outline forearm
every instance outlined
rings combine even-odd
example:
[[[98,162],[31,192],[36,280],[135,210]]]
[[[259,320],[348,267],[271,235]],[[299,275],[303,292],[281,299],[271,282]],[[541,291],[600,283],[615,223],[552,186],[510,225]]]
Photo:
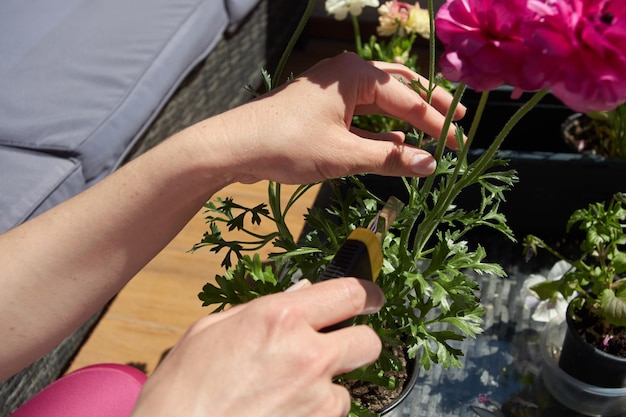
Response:
[[[116,294],[134,275],[172,239],[213,193],[230,182],[225,170],[211,168],[225,163],[223,155],[218,156],[220,137],[210,153],[207,143],[211,140],[200,136],[211,132],[195,127],[170,139],[157,148],[125,166],[105,180],[78,196],[9,232],[0,236],[1,285],[0,300],[2,345],[0,352],[0,376],[7,377],[53,347]]]

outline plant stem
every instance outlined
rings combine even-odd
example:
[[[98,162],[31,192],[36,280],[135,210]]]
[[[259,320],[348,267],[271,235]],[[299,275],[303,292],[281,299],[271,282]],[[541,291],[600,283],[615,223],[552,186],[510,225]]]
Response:
[[[464,188],[478,179],[489,167],[504,140],[516,124],[547,94],[548,90],[540,90],[533,95],[527,102],[523,104],[507,122],[491,144],[474,163],[468,166],[466,171],[459,179],[449,183],[447,188],[439,198],[434,208],[426,214],[422,222],[418,227],[414,242],[414,249],[416,253],[420,253],[436,229],[443,215],[453,201]],[[465,162],[460,158],[466,158],[468,147],[464,147],[457,163],[457,169]],[[475,117],[471,130],[477,128],[477,116],[483,115],[480,108]],[[481,101],[483,108],[487,98],[482,97]]]
[[[286,238],[292,247],[290,250],[296,249],[296,245],[294,241],[293,236],[289,230],[285,222],[284,215],[281,208],[281,184],[270,181],[268,185],[268,193],[269,205],[280,237]]]
[[[317,183],[312,183],[314,184],[309,184],[299,185],[296,190],[291,196],[285,207],[284,212],[284,216],[287,216],[286,215],[290,209],[297,201],[301,197],[309,191],[313,186],[317,185]]]
[[[491,161],[505,139],[514,127],[529,111],[533,109],[538,102],[548,93],[548,90],[539,90],[525,103],[524,103],[508,121],[500,132],[496,137],[493,142],[476,162],[479,168],[484,169],[487,164]]]
[[[283,71],[287,61],[307,23],[311,15],[316,2],[316,0],[309,0],[305,10],[296,28],[284,50],[275,72],[272,82],[272,88],[276,87],[279,83]]]
[[[283,238],[285,243],[289,243],[290,249],[287,250],[295,250],[298,246],[286,223],[285,219],[289,211],[296,202],[308,191],[317,184],[309,184],[299,185],[291,195],[283,210],[281,202],[281,192],[282,188],[280,183],[270,181],[268,185],[268,202],[272,216],[277,228],[277,233],[273,234],[273,237],[279,236]]]
[[[435,69],[436,55],[435,20],[434,7],[433,0],[428,0],[429,20],[429,82],[432,83],[435,78]],[[429,88],[428,99],[430,104],[430,93],[433,89]]]
[[[439,137],[437,146],[434,157],[438,164],[440,162],[444,152],[446,144],[446,138],[451,125],[455,110],[465,90],[465,84],[461,83],[457,88],[453,97],[452,103],[446,115],[440,136]],[[419,192],[423,195],[429,195],[434,183],[436,175],[432,175],[427,178],[423,187]]]
[[[357,17],[351,14],[350,14],[353,26],[354,33],[355,39],[356,51],[359,56],[362,56],[362,42],[361,38],[360,29]]]

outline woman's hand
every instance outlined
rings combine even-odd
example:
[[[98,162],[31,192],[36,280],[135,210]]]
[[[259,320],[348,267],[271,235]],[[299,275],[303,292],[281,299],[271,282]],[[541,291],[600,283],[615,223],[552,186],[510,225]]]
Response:
[[[439,88],[434,91],[432,105],[405,84],[419,78],[423,84],[428,82],[402,65],[385,63],[367,63],[351,52],[333,58],[323,61],[286,85],[263,97],[220,116],[222,129],[230,135],[223,146],[227,159],[235,164],[225,168],[232,173],[231,181],[254,182],[263,179],[269,179],[284,183],[309,183],[346,175],[366,172],[394,176],[424,176],[434,172],[435,162],[427,152],[403,143],[404,134],[400,132],[375,134],[350,128],[353,114],[384,114],[404,120],[436,138],[440,135],[446,113],[453,98],[444,90]],[[195,127],[203,130],[208,146],[216,147],[212,133],[216,128],[201,125]],[[453,128],[447,135],[447,145],[452,148],[456,147]],[[455,119],[463,117],[465,109],[460,105],[455,112]]]
[[[346,389],[331,382],[334,376],[374,362],[380,354],[381,342],[373,330],[366,326],[354,326],[327,333],[319,333],[321,329],[359,314],[369,314],[378,311],[384,303],[384,295],[374,283],[351,278],[331,280],[284,293],[267,296],[218,314],[211,315],[197,322],[171,351],[146,384],[135,409],[133,417],[146,416],[252,416],[263,417],[288,416],[346,416],[350,408],[350,398]]]

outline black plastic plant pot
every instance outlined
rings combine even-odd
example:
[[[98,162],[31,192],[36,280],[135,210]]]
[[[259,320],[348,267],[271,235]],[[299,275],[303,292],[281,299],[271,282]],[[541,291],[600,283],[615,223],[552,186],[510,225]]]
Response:
[[[594,386],[609,388],[621,388],[626,387],[626,358],[613,355],[605,352],[595,347],[584,340],[578,333],[575,328],[576,325],[573,319],[572,307],[571,302],[567,310],[566,319],[567,327],[558,364],[561,369],[578,380]]]
[[[419,370],[418,361],[417,357],[412,359],[407,362],[407,372],[409,376],[405,383],[402,391],[399,396],[381,410],[380,415],[383,417],[391,417],[394,415],[392,412],[400,407],[403,402],[409,395],[416,383],[419,376]]]

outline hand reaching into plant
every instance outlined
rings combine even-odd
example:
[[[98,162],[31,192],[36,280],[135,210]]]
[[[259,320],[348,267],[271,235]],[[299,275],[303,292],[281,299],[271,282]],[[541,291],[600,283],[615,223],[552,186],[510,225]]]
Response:
[[[356,326],[322,334],[318,330],[356,315],[374,313],[382,307],[384,300],[381,290],[373,283],[354,279],[329,280],[312,286],[303,285],[298,290],[267,296],[202,319],[193,326],[169,354],[146,384],[133,415],[153,417],[179,415],[189,417],[210,415],[235,417],[240,416],[346,416],[350,408],[350,396],[345,388],[332,383],[333,376],[371,363],[378,358],[382,345],[375,332],[367,326]]]
[[[423,86],[428,84],[426,80],[402,65],[386,63],[367,63],[354,54],[346,53],[320,63],[302,75],[268,96],[227,113],[222,118],[228,128],[223,130],[229,133],[224,149],[232,165],[226,168],[233,171],[234,179],[243,182],[255,182],[263,178],[290,184],[308,183],[364,172],[398,176],[426,176],[435,170],[434,159],[425,151],[403,144],[404,134],[399,132],[377,134],[349,129],[353,114],[373,113],[389,115],[403,120],[438,138],[444,121],[444,115],[452,103],[452,96],[441,88],[434,88],[431,106],[407,84],[419,80]],[[457,148],[457,141],[452,128],[446,142],[449,147]],[[455,114],[456,119],[463,116],[464,108],[459,106]],[[212,139],[208,144],[214,149],[215,145]],[[208,137],[212,128],[206,128]]]

